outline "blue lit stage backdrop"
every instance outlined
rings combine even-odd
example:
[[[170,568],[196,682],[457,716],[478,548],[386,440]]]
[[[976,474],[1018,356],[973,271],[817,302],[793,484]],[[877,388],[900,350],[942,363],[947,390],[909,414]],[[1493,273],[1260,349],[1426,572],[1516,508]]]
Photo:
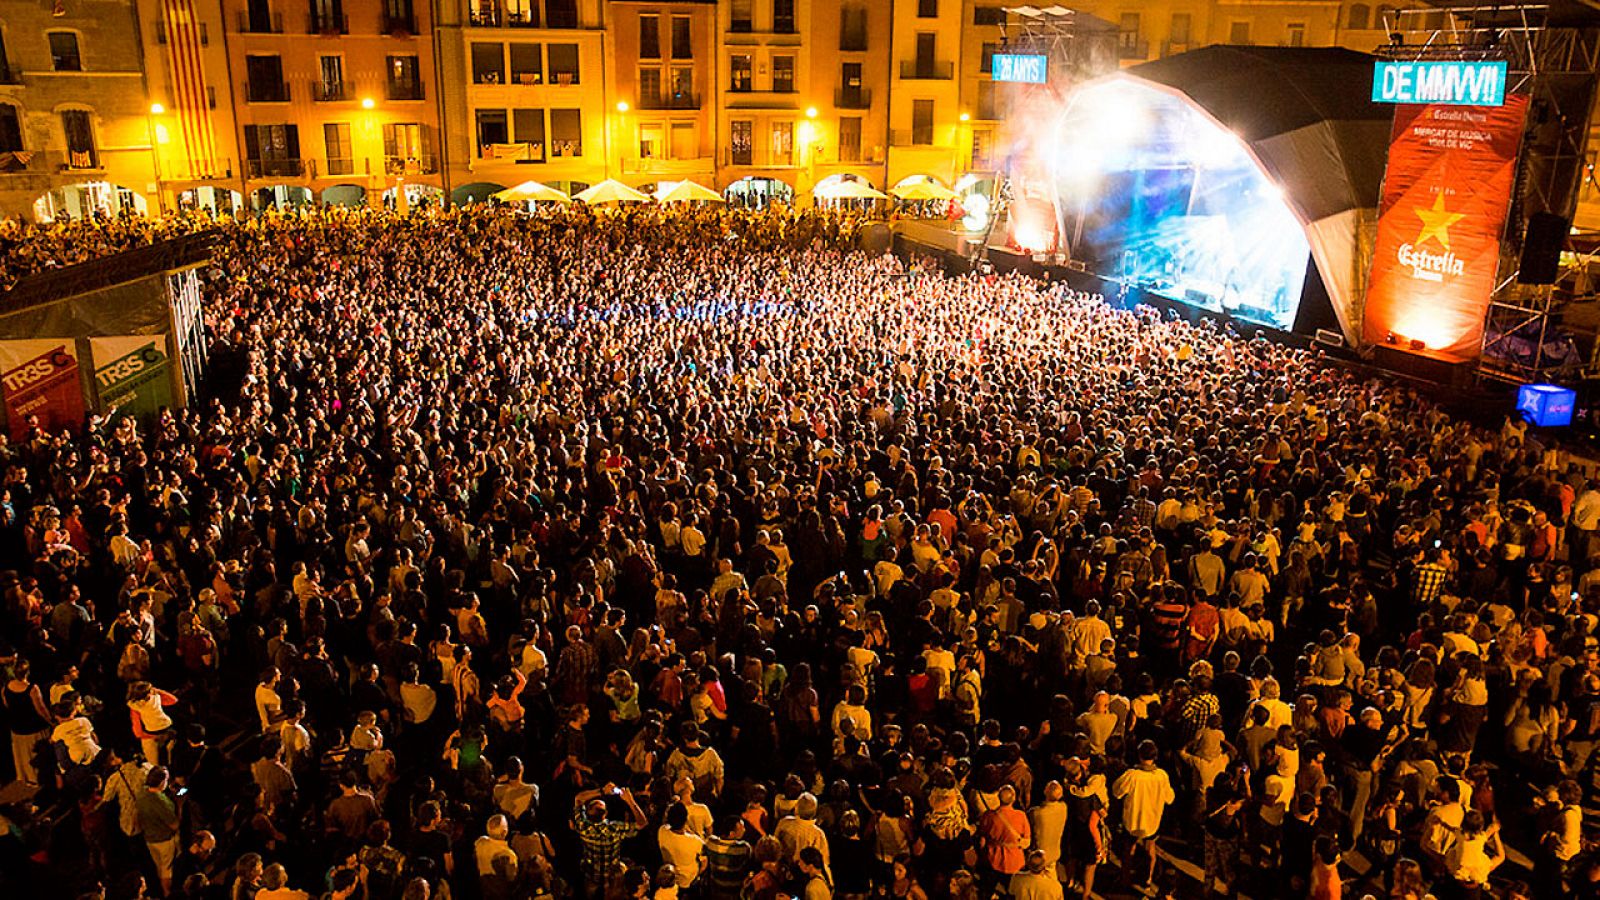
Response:
[[[1060,232],[1073,258],[1086,263],[1091,271],[1159,296],[1283,330],[1293,328],[1312,251],[1301,223],[1287,205],[1282,190],[1268,179],[1242,140],[1191,103],[1146,82],[1125,78],[1113,78],[1086,86],[1073,94],[1058,122],[1050,165],[1056,185],[1056,209]]]

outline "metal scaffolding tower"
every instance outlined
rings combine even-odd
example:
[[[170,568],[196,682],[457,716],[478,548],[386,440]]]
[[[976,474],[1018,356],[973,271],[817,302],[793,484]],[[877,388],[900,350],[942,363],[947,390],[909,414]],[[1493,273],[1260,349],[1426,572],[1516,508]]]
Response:
[[[1374,52],[1390,60],[1503,60],[1507,62],[1507,93],[1528,94],[1530,104],[1514,192],[1501,245],[1500,266],[1486,321],[1479,370],[1480,378],[1513,381],[1600,379],[1600,339],[1584,353],[1567,352],[1558,342],[1565,339],[1556,319],[1565,299],[1553,285],[1522,283],[1520,261],[1529,219],[1545,212],[1570,223],[1581,187],[1595,178],[1585,154],[1600,62],[1600,15],[1587,6],[1553,1],[1549,4],[1458,5],[1447,3],[1386,11],[1380,25],[1389,32],[1389,43]]]

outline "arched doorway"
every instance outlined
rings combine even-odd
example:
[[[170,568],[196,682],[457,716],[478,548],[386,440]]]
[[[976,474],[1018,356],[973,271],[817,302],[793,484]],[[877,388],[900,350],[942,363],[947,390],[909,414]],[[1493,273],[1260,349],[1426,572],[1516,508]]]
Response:
[[[244,196],[238,192],[225,188],[204,185],[181,192],[177,198],[178,208],[183,211],[196,210],[206,210],[214,216],[237,216],[245,211]]]
[[[459,186],[453,189],[450,194],[450,202],[453,207],[475,203],[487,202],[491,195],[505,189],[505,186],[495,183],[479,182]]]
[[[782,180],[766,177],[748,176],[732,183],[723,192],[730,205],[753,209],[762,209],[774,202],[792,204],[794,199],[794,188]]]
[[[406,183],[404,187],[405,208],[411,210],[441,207],[444,201],[444,190],[434,185]],[[381,200],[386,209],[396,209],[400,199],[399,187],[392,187],[383,191]]]
[[[341,206],[357,208],[366,206],[366,188],[360,185],[350,184],[337,184],[324,189],[321,193],[321,203],[326,206]]]
[[[256,189],[251,196],[252,208],[257,212],[272,208],[285,209],[310,205],[314,202],[314,196],[310,190],[304,187],[285,185],[274,185]]]
[[[129,188],[108,182],[84,182],[55,188],[43,194],[35,201],[33,209],[35,220],[46,224],[62,218],[82,219],[97,215],[119,215],[129,213],[148,214],[148,203],[142,195]]]

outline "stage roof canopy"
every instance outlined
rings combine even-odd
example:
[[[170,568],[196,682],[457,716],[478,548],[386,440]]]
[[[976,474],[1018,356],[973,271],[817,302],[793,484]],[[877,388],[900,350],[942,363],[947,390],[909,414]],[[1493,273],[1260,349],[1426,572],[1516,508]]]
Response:
[[[1180,96],[1242,140],[1271,180],[1281,187],[1287,205],[1301,221],[1330,300],[1348,338],[1359,336],[1359,315],[1369,258],[1360,248],[1371,247],[1360,231],[1374,227],[1394,108],[1370,101],[1374,56],[1339,48],[1289,48],[1242,46],[1214,46],[1133,66],[1116,77],[1132,78]]]

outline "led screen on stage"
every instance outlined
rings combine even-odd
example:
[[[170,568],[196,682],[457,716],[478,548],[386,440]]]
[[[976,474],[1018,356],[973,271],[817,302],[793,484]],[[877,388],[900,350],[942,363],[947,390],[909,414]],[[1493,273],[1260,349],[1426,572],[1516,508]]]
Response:
[[[1085,262],[1091,271],[1165,298],[1284,330],[1293,328],[1311,251],[1300,222],[1239,138],[1182,99],[1141,83],[1116,79],[1083,88],[1071,100],[1052,145],[1060,231],[1073,258]]]
[[[992,54],[991,77],[994,82],[1010,82],[1040,84],[1045,84],[1048,79],[1048,56],[1040,54],[998,54]]]

